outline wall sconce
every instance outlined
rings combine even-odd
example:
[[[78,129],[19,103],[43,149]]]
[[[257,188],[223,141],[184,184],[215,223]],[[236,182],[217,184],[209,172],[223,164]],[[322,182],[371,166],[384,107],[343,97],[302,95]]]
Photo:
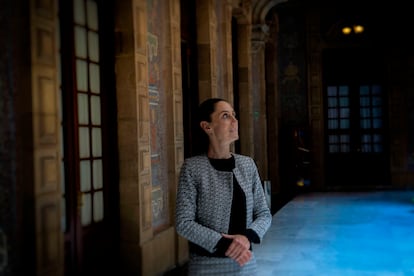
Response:
[[[353,25],[353,27],[352,28],[348,26],[346,26],[342,28],[342,32],[344,35],[348,35],[352,33],[353,31],[355,34],[359,34],[363,32],[364,32],[364,27],[361,25]]]
[[[345,35],[349,35],[352,31],[351,27],[345,26],[347,27],[343,27],[342,29],[342,33]]]
[[[361,25],[354,25],[353,27],[354,33],[358,34],[363,32],[364,31],[364,27]]]

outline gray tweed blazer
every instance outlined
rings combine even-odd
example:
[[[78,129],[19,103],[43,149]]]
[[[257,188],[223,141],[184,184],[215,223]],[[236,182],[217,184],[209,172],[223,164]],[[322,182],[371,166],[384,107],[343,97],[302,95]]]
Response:
[[[272,218],[270,210],[266,202],[261,180],[255,163],[253,159],[247,156],[233,154],[235,158],[235,167],[232,172],[220,171],[213,168],[206,155],[202,155],[188,158],[184,162],[181,169],[177,193],[176,212],[176,230],[179,235],[213,253],[218,242],[222,238],[221,233],[228,233],[233,192],[233,173],[246,196],[246,221],[247,229],[251,229],[256,232],[261,242],[270,225]]]

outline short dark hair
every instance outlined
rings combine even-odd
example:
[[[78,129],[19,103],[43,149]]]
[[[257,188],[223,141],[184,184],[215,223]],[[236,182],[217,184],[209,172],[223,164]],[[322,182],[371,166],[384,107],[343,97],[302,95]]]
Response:
[[[204,121],[211,122],[211,114],[215,112],[215,104],[221,101],[229,102],[225,100],[220,98],[208,98],[201,103],[198,108],[197,117],[198,123]],[[194,154],[198,154],[207,153],[208,149],[209,142],[209,138],[203,129],[199,126],[196,130],[194,142]]]
[[[198,114],[198,120],[199,122],[204,121],[211,122],[211,114],[214,113],[216,103],[222,101],[227,102],[229,102],[221,98],[210,98],[205,100],[199,105]]]

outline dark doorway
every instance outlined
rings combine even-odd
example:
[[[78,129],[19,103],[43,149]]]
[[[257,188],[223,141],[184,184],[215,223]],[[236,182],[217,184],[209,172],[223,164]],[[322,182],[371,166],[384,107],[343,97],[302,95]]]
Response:
[[[373,188],[390,186],[389,175],[389,154],[387,138],[387,96],[387,90],[384,66],[381,53],[371,49],[342,48],[344,49],[328,49],[323,52],[323,66],[325,113],[326,177],[327,188]]]
[[[181,51],[182,77],[183,103],[184,144],[184,157],[188,157],[199,154],[205,151],[203,144],[204,142],[203,135],[199,126],[196,114],[199,103],[198,88],[197,61],[196,21],[195,17],[196,13],[195,1],[185,0],[181,0],[180,6],[181,8]]]

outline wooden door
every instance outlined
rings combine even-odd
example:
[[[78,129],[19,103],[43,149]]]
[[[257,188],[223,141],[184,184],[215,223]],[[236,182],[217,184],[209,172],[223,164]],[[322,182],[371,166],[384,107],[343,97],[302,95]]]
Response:
[[[326,168],[326,182],[328,187],[347,188],[357,188],[355,189],[390,186],[389,174],[390,170],[389,163],[389,155],[387,133],[387,94],[386,77],[381,53],[370,49],[355,49],[336,49],[326,50],[323,55],[325,122]]]
[[[111,58],[114,54],[112,48],[107,46],[114,44],[110,35],[114,30],[105,14],[105,7],[100,1],[84,0],[60,1],[61,35],[60,39],[62,110],[62,133],[64,149],[63,159],[64,175],[62,200],[64,206],[62,220],[65,236],[65,275],[98,275],[98,273],[110,273],[116,271],[119,252],[118,177],[117,141],[114,79]]]

